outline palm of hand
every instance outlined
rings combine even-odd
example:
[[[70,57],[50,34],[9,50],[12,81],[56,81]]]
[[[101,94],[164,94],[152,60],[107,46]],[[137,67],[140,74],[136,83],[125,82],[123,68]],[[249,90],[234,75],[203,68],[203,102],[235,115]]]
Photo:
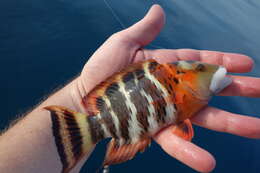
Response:
[[[149,12],[144,19],[127,29],[113,35],[97,50],[86,64],[79,78],[79,89],[82,96],[86,95],[91,89],[111,75],[125,67],[131,63],[151,58],[156,59],[159,63],[172,62],[179,60],[197,60],[209,63],[223,65],[231,72],[245,72],[250,71],[253,65],[253,61],[246,56],[235,54],[207,51],[202,51],[186,49],[174,50],[161,49],[157,50],[147,50],[142,48],[153,40],[160,31],[164,24],[164,14],[162,10],[159,6],[154,6]],[[236,115],[225,111],[210,107],[208,107],[202,111],[193,119],[193,123],[211,129],[215,130],[252,138],[260,138],[260,120],[255,118],[240,115]],[[157,135],[154,138],[168,154],[183,162],[194,169],[203,172],[209,172],[215,167],[215,159],[206,151],[193,144],[178,137],[172,134],[170,129],[165,129]],[[260,88],[256,88],[260,85],[260,80],[256,78],[243,77],[239,76],[232,76],[233,80],[233,84],[222,92],[222,95],[236,95],[254,97],[260,97]]]

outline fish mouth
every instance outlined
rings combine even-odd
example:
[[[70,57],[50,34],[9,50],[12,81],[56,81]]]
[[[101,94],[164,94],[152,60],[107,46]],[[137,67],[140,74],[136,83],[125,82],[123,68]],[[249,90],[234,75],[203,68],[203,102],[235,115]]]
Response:
[[[232,83],[232,78],[226,76],[227,72],[226,68],[221,66],[220,66],[216,72],[214,74],[211,81],[210,86],[209,88],[212,93],[216,94],[218,93],[228,86]]]

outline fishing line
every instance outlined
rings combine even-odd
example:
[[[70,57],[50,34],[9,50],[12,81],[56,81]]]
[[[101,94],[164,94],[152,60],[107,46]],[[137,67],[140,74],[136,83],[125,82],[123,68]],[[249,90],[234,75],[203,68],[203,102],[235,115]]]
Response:
[[[126,27],[120,19],[118,15],[117,15],[115,11],[112,7],[108,2],[107,0],[103,0],[103,1],[108,9],[109,9],[113,16],[119,23],[121,25],[122,29],[126,29]],[[151,48],[162,49],[164,48],[161,46],[159,46],[154,44],[149,44],[149,45]]]
[[[103,0],[105,4],[108,8],[112,14],[114,18],[118,21],[122,28],[125,29],[126,27],[120,19],[119,17],[115,12],[112,7],[107,1],[108,0]]]

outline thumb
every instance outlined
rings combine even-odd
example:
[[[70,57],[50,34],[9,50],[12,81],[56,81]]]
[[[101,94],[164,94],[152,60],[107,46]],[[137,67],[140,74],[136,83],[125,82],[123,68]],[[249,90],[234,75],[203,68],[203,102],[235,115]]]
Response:
[[[163,27],[165,22],[165,15],[163,9],[158,5],[153,5],[148,12],[144,18],[132,26],[122,31],[121,32],[122,36],[126,36],[124,37],[128,39],[129,43],[130,42],[137,44],[141,47],[145,46],[154,40],[155,38],[159,33]]]

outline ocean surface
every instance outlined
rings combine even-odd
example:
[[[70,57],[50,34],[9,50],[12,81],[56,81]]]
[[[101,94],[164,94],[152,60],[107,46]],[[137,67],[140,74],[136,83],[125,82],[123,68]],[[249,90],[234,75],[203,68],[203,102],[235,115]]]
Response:
[[[158,3],[165,9],[167,16],[166,26],[162,32],[149,48],[171,48],[175,49],[182,48],[205,49],[241,53],[251,56],[255,62],[255,69],[246,75],[260,77],[260,0],[220,0],[216,1],[202,0],[148,0],[144,1],[136,0],[127,1],[109,0],[98,0],[94,1],[82,0],[36,0],[32,1],[10,0],[1,0],[0,5],[0,67],[1,77],[0,94],[1,98],[0,102],[1,108],[0,129],[4,129],[13,120],[18,116],[28,111],[56,88],[68,82],[80,72],[84,64],[95,50],[112,34],[129,26],[142,18],[152,4]],[[195,126],[195,137],[193,142],[209,151],[216,157],[217,167],[213,172],[228,173],[232,172],[241,173],[260,173],[260,140],[247,139],[233,135],[220,133],[201,128]],[[157,144],[153,143],[151,147],[143,154],[139,154],[132,161],[111,167],[111,173],[121,173],[146,172],[152,173],[163,172],[188,173],[196,172],[164,153]],[[210,104],[231,112],[260,117],[260,99],[236,97],[215,97]],[[107,141],[98,145],[92,156],[84,167],[82,173],[89,172],[95,172],[101,164],[104,156]]]

